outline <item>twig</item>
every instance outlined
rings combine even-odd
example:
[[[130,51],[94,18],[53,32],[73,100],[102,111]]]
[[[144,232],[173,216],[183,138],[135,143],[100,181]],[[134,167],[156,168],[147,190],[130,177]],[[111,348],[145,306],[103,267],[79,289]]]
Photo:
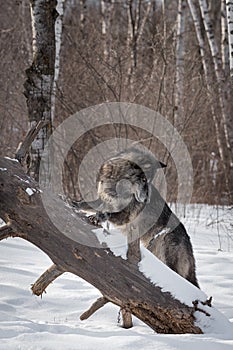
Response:
[[[23,161],[27,154],[32,143],[39,132],[42,128],[48,124],[48,121],[41,120],[29,130],[23,142],[19,145],[17,150],[16,151],[15,158],[22,164]]]
[[[45,290],[47,286],[51,283],[58,277],[65,272],[63,269],[55,264],[53,264],[50,268],[45,271],[32,286],[31,289],[33,293],[34,294],[38,296],[42,295],[42,294]]]
[[[200,301],[197,300],[193,301],[194,309],[194,311],[198,311],[203,313],[207,316],[209,317],[210,315],[209,313],[202,309],[198,307],[199,302]],[[212,298],[211,298],[205,302],[201,302],[202,305],[206,305],[211,306],[211,302]]]
[[[93,314],[107,303],[110,301],[105,297],[99,297],[91,306],[91,307],[80,316],[80,320],[85,320],[91,316]]]

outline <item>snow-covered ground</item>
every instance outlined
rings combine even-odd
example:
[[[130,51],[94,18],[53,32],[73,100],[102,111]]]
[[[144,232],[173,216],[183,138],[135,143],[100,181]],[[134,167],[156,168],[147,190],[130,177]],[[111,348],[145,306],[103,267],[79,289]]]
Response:
[[[49,286],[42,299],[33,295],[30,290],[31,285],[51,264],[49,258],[42,252],[30,244],[22,240],[14,238],[0,242],[0,349],[48,350],[95,349],[146,349],[170,350],[174,349],[185,350],[221,350],[233,348],[233,331],[229,333],[229,327],[226,332],[220,331],[212,334],[196,335],[166,335],[156,334],[148,327],[138,320],[134,318],[134,327],[128,331],[118,326],[118,307],[108,304],[86,321],[80,321],[79,317],[100,294],[96,289],[74,275],[66,273]],[[197,274],[202,290],[209,296],[213,296],[213,303],[215,307],[233,322],[233,246],[232,219],[233,209],[225,208],[217,208],[200,205],[189,206],[183,212],[182,208],[178,208],[178,214],[184,223],[192,240],[197,264]],[[186,218],[181,218],[184,213]]]

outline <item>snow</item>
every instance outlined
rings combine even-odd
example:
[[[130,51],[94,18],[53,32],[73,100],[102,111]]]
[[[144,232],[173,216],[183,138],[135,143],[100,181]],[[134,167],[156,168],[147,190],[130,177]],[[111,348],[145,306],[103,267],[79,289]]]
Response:
[[[115,256],[121,256],[123,260],[124,259],[127,259],[127,237],[120,233],[119,229],[114,228],[114,227],[111,223],[107,222],[103,224],[103,228],[93,230],[96,236],[100,243],[101,244],[105,245],[112,251]]]
[[[0,241],[0,350],[35,350],[80,350],[95,350],[119,349],[123,350],[140,349],[150,350],[154,349],[169,350],[229,350],[233,348],[233,332],[231,323],[226,322],[226,318],[233,322],[233,299],[232,290],[233,270],[232,265],[233,253],[231,225],[232,211],[228,208],[218,208],[200,205],[188,207],[185,212],[186,219],[182,219],[191,237],[197,264],[197,275],[202,289],[208,297],[213,296],[213,307],[209,318],[199,312],[195,313],[197,324],[201,324],[206,333],[201,335],[168,335],[156,334],[138,319],[134,318],[134,327],[128,331],[118,326],[117,321],[119,308],[110,303],[106,305],[87,320],[81,322],[78,317],[101,295],[96,289],[78,277],[68,273],[64,274],[48,287],[42,299],[33,295],[30,290],[31,285],[52,263],[46,255],[28,242],[15,238]],[[185,291],[173,291],[189,299],[193,296],[185,283]],[[111,249],[116,249],[121,245],[110,240]],[[147,254],[143,251],[144,259],[150,259],[150,254],[145,258]],[[201,305],[208,313],[211,308]],[[117,252],[123,255],[123,248]]]
[[[169,291],[173,297],[179,300],[183,303],[189,306],[193,307],[192,301],[199,300],[204,302],[208,298],[206,294],[196,287],[191,284],[183,278],[172,271],[143,246],[141,246],[141,251],[142,259],[139,264],[139,269],[144,275],[150,279],[152,283],[156,285],[161,287],[163,292]]]
[[[35,192],[35,190],[31,188],[27,187],[29,188],[25,188],[27,189],[25,190],[29,196],[33,195]]]
[[[14,158],[11,158],[6,156],[3,158],[10,160],[11,161],[18,162],[18,160]]]
[[[30,183],[30,181],[28,180],[23,179],[17,175],[13,175],[16,177],[21,181],[26,183]]]

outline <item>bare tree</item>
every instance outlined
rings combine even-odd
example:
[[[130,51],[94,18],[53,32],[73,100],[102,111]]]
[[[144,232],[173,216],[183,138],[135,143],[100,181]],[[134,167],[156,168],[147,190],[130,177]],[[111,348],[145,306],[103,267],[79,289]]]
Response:
[[[226,0],[226,11],[227,15],[228,33],[229,52],[230,65],[230,68],[231,80],[233,80],[233,1],[231,0]]]
[[[54,123],[55,111],[56,93],[58,80],[59,76],[60,66],[60,53],[61,49],[62,31],[63,18],[64,8],[64,1],[66,0],[58,0],[57,3],[56,9],[58,14],[58,16],[55,23],[55,40],[56,50],[55,57],[54,76],[53,87],[52,91],[51,102],[51,122]]]
[[[210,49],[214,67],[214,71],[216,75],[216,79],[218,91],[218,97],[222,115],[224,135],[225,135],[226,144],[228,151],[228,160],[231,166],[233,166],[233,162],[231,154],[231,150],[233,146],[233,133],[232,118],[229,112],[228,103],[229,99],[225,97],[230,93],[225,88],[225,81],[223,72],[222,67],[221,57],[219,53],[218,47],[213,30],[213,26],[209,15],[209,11],[206,0],[199,0],[199,4],[201,12],[203,22]]]
[[[27,79],[24,85],[25,89],[24,93],[27,99],[28,113],[30,129],[35,127],[38,122],[44,120],[48,123],[40,131],[36,138],[31,145],[29,171],[35,179],[38,179],[39,173],[39,166],[42,152],[43,152],[45,144],[52,132],[51,105],[51,98],[53,90],[56,48],[55,39],[55,22],[57,17],[56,4],[56,0],[47,1],[45,0],[30,0],[33,40],[33,60],[31,66],[26,71]]]
[[[56,87],[56,124],[78,110],[105,101],[128,101],[144,105],[158,111],[167,117],[170,122],[174,122],[174,115],[177,123],[182,126],[182,132],[194,163],[195,172],[193,200],[214,203],[229,203],[229,195],[232,191],[230,172],[231,150],[226,144],[224,122],[227,127],[229,140],[231,126],[232,106],[229,62],[231,56],[227,55],[226,19],[225,12],[226,3],[231,6],[231,1],[208,1],[208,14],[213,26],[212,31],[218,51],[221,81],[219,85],[214,67],[214,63],[198,0],[188,2],[194,3],[200,26],[199,37],[196,33],[196,23],[188,18],[189,10],[184,15],[185,25],[183,59],[183,82],[178,75],[182,73],[182,60],[177,51],[181,37],[177,37],[174,48],[174,33],[180,19],[177,13],[177,2],[167,1],[132,1],[132,14],[128,13],[130,1],[104,1],[105,7],[106,36],[102,34],[102,26],[101,1],[73,0],[66,0],[63,21],[63,38],[60,71]],[[17,2],[9,0],[3,4],[4,8],[0,15],[1,44],[0,63],[2,74],[0,94],[0,110],[1,114],[0,135],[3,142],[1,154],[13,155],[17,144],[27,132],[26,109],[26,102],[21,93],[21,88],[26,66],[32,59],[30,10],[28,1]],[[90,139],[75,144],[74,157],[69,156],[65,163],[70,175],[63,180],[70,182],[69,189],[79,199],[79,186],[76,173],[72,169],[77,169],[87,149],[82,145],[91,145],[115,134],[110,134],[110,129],[103,128]],[[213,187],[211,180],[210,160],[214,151],[218,165],[216,186]],[[175,169],[170,161],[166,175],[169,188],[174,188],[176,180]],[[163,159],[165,152],[162,145],[156,146],[154,140],[150,147]],[[136,47],[136,66],[134,68],[133,37],[138,32],[139,37]],[[219,89],[226,108],[227,122],[223,120]],[[38,121],[44,112],[36,111],[34,103],[30,102],[32,114],[38,116]],[[43,128],[32,146],[42,143],[41,138],[47,127]],[[142,132],[133,132],[129,135],[137,139],[143,139]],[[183,104],[179,103],[176,94],[181,92],[183,85]],[[184,109],[185,120],[182,122],[177,109]],[[39,91],[31,78],[32,86],[29,91]],[[110,24],[108,24],[108,8],[112,9],[110,15]],[[54,103],[52,102],[52,114],[54,114]],[[41,105],[47,102],[41,98]],[[15,20],[15,11],[19,14]],[[38,149],[34,150],[36,158]],[[108,51],[108,57],[103,53]],[[120,136],[125,137],[126,132]]]
[[[221,0],[221,48],[222,66],[225,73],[225,74],[226,79],[229,74],[229,55],[228,36],[227,20],[226,9],[226,4],[225,0]]]
[[[138,63],[138,46],[142,36],[146,22],[150,13],[152,5],[151,0],[147,0],[147,4],[143,14],[142,4],[141,0],[132,1],[134,0],[129,0],[127,3],[128,25],[127,45],[129,50],[131,59],[128,74],[130,80],[134,73]]]
[[[103,52],[104,58],[105,60],[109,60],[110,56],[111,42],[111,24],[113,13],[114,4],[114,0],[102,0],[100,1],[101,9],[101,29],[103,41]]]
[[[79,1],[80,3],[80,24],[81,30],[83,37],[84,39],[86,35],[86,28],[85,28],[87,12],[87,5],[86,0],[81,0]]]
[[[186,0],[179,0],[178,5],[177,23],[176,42],[176,67],[175,84],[174,91],[175,95],[174,100],[175,105],[174,108],[175,112],[174,113],[174,123],[176,127],[178,123],[183,126],[184,120],[184,106],[183,102],[184,84],[184,38],[185,30]]]

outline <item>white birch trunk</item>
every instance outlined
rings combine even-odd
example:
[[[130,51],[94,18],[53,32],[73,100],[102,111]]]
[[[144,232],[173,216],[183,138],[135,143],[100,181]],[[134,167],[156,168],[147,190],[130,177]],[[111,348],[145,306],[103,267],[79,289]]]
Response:
[[[208,71],[208,66],[206,57],[205,52],[205,45],[201,30],[201,25],[199,15],[196,8],[194,3],[193,0],[187,0],[193,21],[196,33],[198,43],[201,57],[204,74],[205,79],[208,91],[211,92],[212,90],[212,82],[210,78],[210,75]],[[217,117],[215,111],[214,105],[212,103],[211,106],[211,110],[214,123],[215,126],[216,136],[218,147],[220,157],[224,164],[225,159],[224,155],[224,151],[222,143],[220,128]]]
[[[201,12],[203,22],[208,41],[215,70],[216,75],[218,82],[224,81],[223,80],[223,76],[221,68],[221,58],[215,38],[213,27],[210,17],[209,11],[206,0],[199,0],[199,4]]]
[[[178,124],[183,125],[184,117],[184,107],[183,103],[184,85],[184,40],[185,22],[186,0],[179,0],[178,5],[177,23],[176,44],[176,67],[175,82],[175,86],[174,95],[175,93],[174,101],[175,105],[174,118],[174,123],[177,128]]]
[[[164,49],[166,49],[166,45],[167,29],[166,13],[166,3],[165,1],[167,0],[161,0],[162,7],[163,21],[163,37]]]
[[[25,41],[25,45],[27,49],[29,61],[29,64],[32,60],[32,49],[31,45],[30,34],[27,28],[26,27],[26,22],[25,18],[26,16],[26,12],[25,10],[28,3],[28,1],[26,0],[22,0],[22,4],[21,8],[23,21],[22,19],[22,28],[23,36]]]
[[[111,39],[110,41],[111,35],[111,23],[113,8],[114,1],[112,0],[107,1],[105,0],[101,0],[100,4],[101,8],[101,28],[103,40],[103,50],[104,58],[105,60],[109,60],[110,56],[111,44]]]
[[[127,15],[128,21],[127,40],[127,47],[128,51],[130,54],[130,63],[128,71],[128,77],[129,83],[134,70],[134,59],[133,46],[133,42],[135,34],[135,26],[133,12],[133,0],[129,0],[127,3]]]
[[[221,48],[222,66],[223,70],[224,70],[225,76],[226,78],[229,74],[229,55],[228,36],[227,24],[226,11],[226,5],[225,0],[221,0]]]
[[[55,115],[55,108],[57,84],[59,76],[60,64],[60,52],[61,48],[62,28],[63,21],[64,5],[64,0],[57,0],[57,4],[56,9],[59,15],[58,16],[55,23],[55,41],[56,49],[55,58],[54,77],[52,94],[51,99],[51,119],[52,123],[53,123]]]
[[[214,66],[215,73],[216,77],[218,92],[219,102],[221,110],[224,134],[228,151],[230,158],[228,161],[233,167],[231,156],[231,145],[233,148],[233,132],[232,119],[230,115],[230,111],[228,105],[229,101],[227,97],[229,92],[226,86],[223,72],[222,67],[221,56],[220,56],[216,40],[214,34],[213,27],[210,18],[209,11],[206,0],[199,0],[199,4],[201,12],[203,22],[209,45]]]
[[[227,15],[228,33],[229,52],[230,68],[230,74],[232,82],[233,85],[233,0],[226,0],[226,11]]]
[[[86,0],[80,0],[80,26],[83,37],[84,39],[85,37],[85,28],[87,7]]]

